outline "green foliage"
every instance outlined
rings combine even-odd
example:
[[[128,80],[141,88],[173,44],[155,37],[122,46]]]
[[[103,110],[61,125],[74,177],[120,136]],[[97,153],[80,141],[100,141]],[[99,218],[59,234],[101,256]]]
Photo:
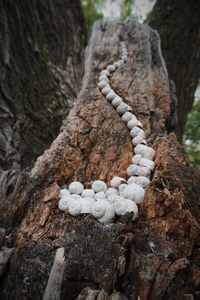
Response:
[[[134,0],[121,0],[120,11],[120,17],[123,21],[126,17],[130,17],[132,14],[132,9],[134,2]]]
[[[84,0],[80,3],[82,3],[82,6],[84,14],[86,18],[87,26],[87,32],[88,38],[89,38],[91,34],[92,28],[93,25],[96,20],[101,19],[103,18],[103,14],[100,12],[98,12],[98,7],[106,0],[94,0],[96,1],[88,0]]]
[[[185,144],[186,150],[192,162],[196,164],[200,164],[200,99],[199,101],[194,103],[192,111],[188,114],[188,117],[185,130],[184,142]]]

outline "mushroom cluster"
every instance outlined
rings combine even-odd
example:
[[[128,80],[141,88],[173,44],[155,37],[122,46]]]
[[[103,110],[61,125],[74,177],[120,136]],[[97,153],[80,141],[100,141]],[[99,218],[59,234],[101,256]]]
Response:
[[[60,189],[60,198],[58,206],[60,210],[67,210],[71,215],[75,216],[86,213],[91,214],[102,223],[106,224],[113,222],[115,215],[121,216],[127,212],[134,212],[133,220],[138,216],[138,207],[143,201],[145,193],[145,188],[149,185],[151,173],[155,167],[154,156],[155,158],[155,150],[147,145],[142,123],[137,118],[134,114],[131,107],[125,103],[123,99],[118,95],[114,91],[110,86],[109,82],[109,78],[114,71],[127,61],[127,50],[124,42],[120,42],[120,59],[111,65],[108,65],[106,69],[102,70],[100,74],[98,86],[101,92],[116,110],[130,131],[130,135],[132,139],[132,143],[134,147],[134,153],[131,164],[127,169],[128,181],[120,177],[113,177],[108,188],[104,181],[100,180],[95,180],[91,185],[91,189],[84,189],[84,186],[78,181],[71,183],[67,189]]]

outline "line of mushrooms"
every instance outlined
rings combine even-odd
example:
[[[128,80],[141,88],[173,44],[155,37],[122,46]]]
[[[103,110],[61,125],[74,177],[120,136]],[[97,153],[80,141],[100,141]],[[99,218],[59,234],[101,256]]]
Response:
[[[133,221],[138,215],[138,207],[143,201],[146,189],[150,182],[151,173],[155,167],[155,163],[153,160],[155,156],[155,150],[147,145],[142,124],[133,113],[131,107],[125,103],[121,97],[116,94],[109,84],[109,78],[114,71],[127,61],[127,50],[124,42],[120,42],[120,59],[112,64],[107,66],[107,68],[101,71],[99,79],[98,87],[107,100],[116,110],[130,131],[130,135],[132,138],[132,143],[134,147],[134,155],[132,159],[132,163],[127,169],[128,178],[127,182],[123,177],[113,177],[108,188],[107,184],[104,181],[98,180],[91,182],[91,188],[84,189],[83,183],[76,181],[72,182],[67,188],[60,189],[60,197],[58,206],[61,211],[68,211],[73,216],[77,216],[81,214],[90,214],[100,222],[104,224],[112,223],[116,215],[123,215],[127,212],[133,212]]]

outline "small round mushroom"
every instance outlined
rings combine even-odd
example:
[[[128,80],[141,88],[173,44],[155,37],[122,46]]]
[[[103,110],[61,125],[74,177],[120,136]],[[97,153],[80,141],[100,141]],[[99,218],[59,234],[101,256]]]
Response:
[[[120,63],[118,61],[113,64],[116,69],[120,67]]]
[[[107,189],[107,186],[105,182],[101,180],[95,180],[92,184],[92,188],[96,193],[99,192],[103,191],[104,193]]]
[[[71,194],[71,197],[74,199],[78,199],[83,198],[78,194]]]
[[[72,194],[80,194],[78,195],[82,194],[82,193],[84,189],[83,185],[79,182],[77,181],[72,182],[69,186],[69,192]]]
[[[117,187],[122,183],[127,181],[124,179],[125,178],[115,176],[115,178],[114,176],[110,182],[111,186],[111,187],[115,188],[119,188]]]
[[[109,201],[107,202],[113,203],[120,200],[123,200],[124,198],[118,195],[111,194],[113,195],[109,195],[107,199]]]

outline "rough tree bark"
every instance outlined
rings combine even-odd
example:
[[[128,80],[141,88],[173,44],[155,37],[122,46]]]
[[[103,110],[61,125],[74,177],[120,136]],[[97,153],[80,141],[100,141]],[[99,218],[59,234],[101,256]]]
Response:
[[[195,0],[185,0],[181,1],[167,0],[157,0],[154,8],[149,18],[148,23],[159,32],[161,38],[162,52],[166,63],[170,78],[174,81],[176,90],[178,115],[178,121],[176,131],[179,140],[181,142],[188,113],[191,110],[194,99],[194,95],[200,76],[200,17],[200,2]],[[174,122],[170,124],[169,130],[174,129],[176,124]],[[175,104],[172,108],[172,113],[173,115],[176,108]]]
[[[170,89],[168,76],[161,53],[158,34],[147,26],[132,22],[101,22],[96,23],[86,54],[85,65],[85,73],[82,88],[74,107],[63,124],[60,133],[51,146],[36,162],[31,172],[11,180],[4,178],[0,204],[0,225],[8,230],[4,245],[8,248],[14,248],[9,271],[4,276],[1,292],[1,299],[41,299],[43,295],[57,247],[65,247],[66,265],[62,289],[61,299],[85,299],[152,299],[156,300],[167,299],[183,299],[192,295],[198,298],[200,285],[200,272],[199,259],[200,255],[199,224],[199,203],[197,198],[199,187],[193,169],[175,135],[166,133],[170,115],[170,106],[175,96]],[[128,62],[111,76],[111,86],[133,108],[134,112],[144,125],[148,143],[156,149],[156,168],[152,177],[152,182],[146,192],[145,199],[141,206],[138,221],[132,222],[129,214],[117,219],[113,224],[103,225],[89,216],[81,216],[74,218],[67,213],[60,212],[57,207],[59,187],[77,179],[82,181],[85,185],[89,185],[91,180],[98,178],[109,181],[113,175],[126,176],[126,169],[131,160],[133,150],[128,130],[116,112],[100,93],[97,87],[97,82],[100,70],[118,58],[120,39],[125,41],[129,55]]]
[[[85,42],[85,24],[79,1],[59,0],[55,1],[47,0],[4,1],[0,0],[0,123],[0,170],[19,169],[32,166],[35,159],[47,149],[58,134],[61,123],[68,113],[70,108],[80,89],[83,71],[83,58]]]

